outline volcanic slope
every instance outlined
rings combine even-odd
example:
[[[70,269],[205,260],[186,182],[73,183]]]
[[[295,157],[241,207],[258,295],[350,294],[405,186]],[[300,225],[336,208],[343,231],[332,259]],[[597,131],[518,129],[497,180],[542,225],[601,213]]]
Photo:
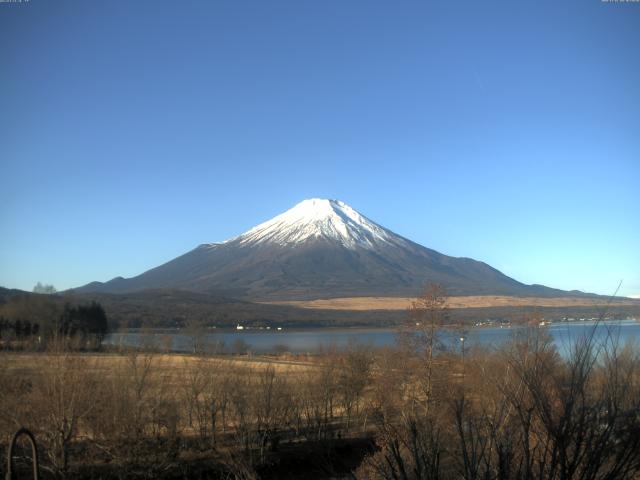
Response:
[[[295,300],[342,297],[393,296],[413,297],[427,281],[442,283],[449,295],[500,295],[550,297],[582,294],[576,291],[568,292],[537,285],[525,285],[505,275],[485,263],[468,258],[451,257],[413,242],[377,224],[341,201],[322,199],[310,199],[301,202],[289,210],[253,228],[241,235],[225,242],[204,244],[160,266],[128,279],[119,277],[105,283],[93,282],[77,290],[87,292],[126,293],[150,289],[176,289],[256,300]]]

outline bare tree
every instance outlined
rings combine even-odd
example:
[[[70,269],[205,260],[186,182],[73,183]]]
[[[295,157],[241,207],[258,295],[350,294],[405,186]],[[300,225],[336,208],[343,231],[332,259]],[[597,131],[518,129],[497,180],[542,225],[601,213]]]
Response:
[[[204,352],[206,348],[206,329],[204,325],[201,321],[191,318],[186,322],[185,329],[185,334],[189,339],[191,351],[194,354],[200,354]]]
[[[45,294],[53,294],[57,292],[56,288],[53,285],[49,284],[42,284],[41,282],[37,282],[37,284],[33,287],[33,291],[34,293]]]
[[[95,380],[88,374],[89,366],[83,358],[72,354],[64,348],[62,344],[58,344],[49,351],[49,364],[47,368],[34,383],[30,404],[32,408],[33,420],[36,420],[43,437],[48,447],[46,450],[52,465],[57,472],[66,472],[69,466],[69,454],[71,444],[78,432],[80,421],[94,408],[91,398]]]
[[[276,449],[281,435],[280,430],[286,427],[291,403],[286,382],[281,376],[277,375],[275,368],[269,364],[258,376],[253,398],[253,409],[255,421],[255,427],[254,432],[259,453],[258,461],[262,463],[266,460],[266,448]]]
[[[421,359],[422,375],[421,381],[425,412],[429,412],[429,407],[433,400],[432,395],[433,391],[434,353],[441,344],[439,337],[439,330],[445,323],[447,316],[446,297],[444,289],[440,284],[430,283],[424,287],[423,292],[412,302],[408,312],[408,321],[401,333],[399,340]]]
[[[183,380],[181,383],[181,398],[186,408],[187,418],[189,428],[195,428],[199,435],[201,440],[205,441],[208,435],[209,421],[209,410],[210,406],[206,397],[206,393],[209,388],[210,377],[208,373],[208,363],[206,359],[200,358],[183,358]]]
[[[351,425],[352,415],[358,413],[359,404],[365,389],[369,383],[371,378],[371,371],[373,360],[370,347],[350,342],[344,355],[340,370],[338,376],[338,390],[342,407],[346,416],[346,429],[349,430]]]

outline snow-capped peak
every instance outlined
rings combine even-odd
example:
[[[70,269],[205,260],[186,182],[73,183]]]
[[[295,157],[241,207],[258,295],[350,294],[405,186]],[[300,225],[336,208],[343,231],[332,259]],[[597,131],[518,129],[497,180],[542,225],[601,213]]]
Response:
[[[338,200],[333,200],[313,198],[301,202],[289,210],[255,227],[231,241],[236,241],[244,245],[252,245],[264,243],[274,243],[280,245],[285,245],[301,243],[313,239],[323,239],[336,241],[349,248],[361,247],[372,248],[377,244],[384,243],[394,243],[405,242],[401,238],[360,214],[348,205]]]

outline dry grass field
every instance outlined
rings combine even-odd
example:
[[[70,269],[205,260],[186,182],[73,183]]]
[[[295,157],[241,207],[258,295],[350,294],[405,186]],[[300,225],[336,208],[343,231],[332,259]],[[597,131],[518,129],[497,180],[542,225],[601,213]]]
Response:
[[[606,305],[610,300],[603,298],[590,298],[568,297],[551,298],[499,296],[460,296],[447,298],[447,307],[454,308],[518,307],[594,307]],[[406,310],[415,298],[397,297],[351,297],[349,298],[339,298],[297,301],[264,302],[273,304],[288,305],[310,309],[335,310],[354,310],[358,311],[375,310]],[[640,300],[626,299],[613,299],[612,304],[621,306],[626,305],[632,306],[640,305]]]
[[[544,329],[531,329],[522,337],[496,351],[441,352],[435,355],[427,326],[393,349],[375,349],[351,344],[345,351],[328,350],[311,357],[202,356],[131,351],[112,353],[80,353],[58,348],[45,353],[0,351],[0,458],[5,457],[6,441],[19,426],[29,428],[38,439],[45,478],[161,479],[200,478],[245,480],[299,478],[378,480],[405,478],[394,474],[407,466],[430,464],[435,474],[423,478],[478,478],[582,480],[585,472],[604,470],[592,479],[636,480],[640,467],[640,358],[633,347],[610,348],[593,361],[594,343],[581,343],[567,362],[559,356]],[[553,463],[554,452],[577,465],[567,474],[559,462]],[[502,449],[508,444],[507,475],[495,475],[503,466]],[[534,442],[543,442],[549,448],[526,450]],[[470,470],[483,473],[474,476],[463,473]],[[293,468],[303,475],[289,476]],[[624,473],[609,475],[611,469]]]
[[[251,357],[243,356],[207,357],[185,354],[170,353],[172,354],[153,354],[153,367],[171,377],[178,383],[185,378],[185,373],[196,366],[201,366],[205,363],[206,368],[220,370],[229,370],[235,367],[249,368],[259,374],[270,366],[279,374],[293,375],[303,373],[317,367],[312,361],[293,359],[256,356]],[[49,353],[21,352],[0,352],[0,367],[5,374],[27,377],[32,374],[46,372],[55,366],[55,356]],[[112,373],[125,371],[129,356],[118,353],[73,353],[72,356],[83,361],[87,368],[96,373],[100,373],[107,377]]]

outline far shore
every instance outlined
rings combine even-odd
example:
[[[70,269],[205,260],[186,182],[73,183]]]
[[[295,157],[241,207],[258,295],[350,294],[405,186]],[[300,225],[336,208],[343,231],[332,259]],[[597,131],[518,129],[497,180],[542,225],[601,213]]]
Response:
[[[447,308],[472,308],[509,307],[594,307],[611,305],[622,306],[635,306],[640,305],[640,300],[625,298],[615,298],[611,299],[604,297],[599,298],[567,297],[548,298],[542,297],[522,297],[491,295],[484,296],[453,296],[447,298]],[[331,310],[354,310],[358,311],[379,310],[407,310],[416,298],[400,297],[346,297],[338,298],[307,300],[275,301],[259,302],[264,304],[287,305],[308,309]]]

